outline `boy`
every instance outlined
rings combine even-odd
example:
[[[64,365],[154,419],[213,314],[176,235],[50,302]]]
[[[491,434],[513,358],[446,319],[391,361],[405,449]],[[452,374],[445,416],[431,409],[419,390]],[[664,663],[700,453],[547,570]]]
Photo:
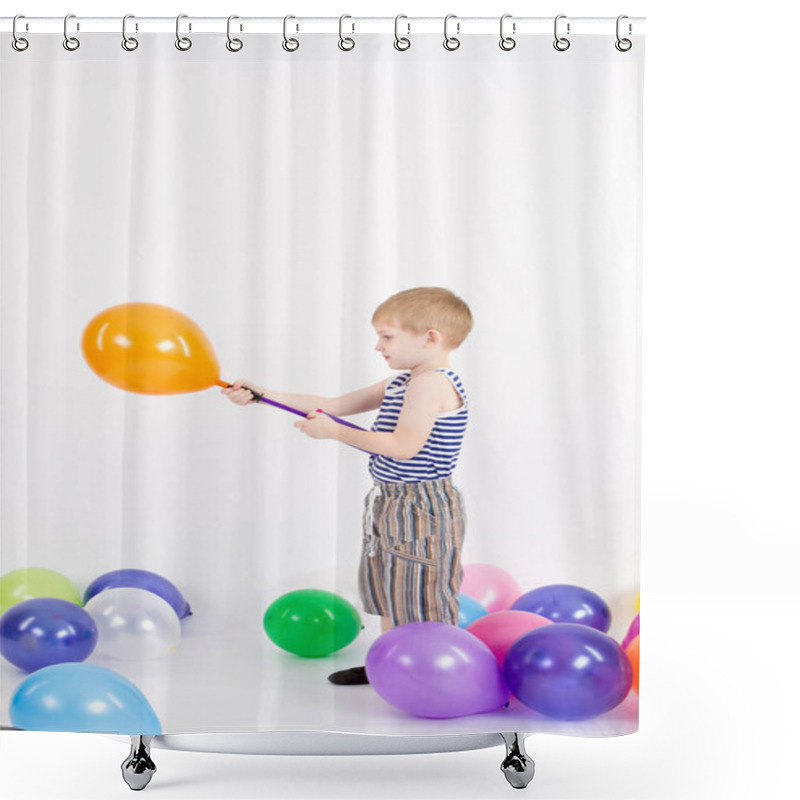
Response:
[[[451,482],[469,416],[466,394],[459,376],[450,369],[449,354],[464,341],[472,327],[472,315],[466,303],[446,288],[422,287],[396,293],[375,310],[371,321],[379,338],[375,347],[391,369],[403,371],[397,376],[337,398],[282,393],[254,386],[242,378],[221,392],[240,406],[254,402],[248,386],[269,398],[307,412],[307,418],[294,424],[311,438],[337,440],[370,452],[369,470],[375,484],[365,500],[363,548],[359,568],[359,593],[366,613],[381,616],[381,630],[416,621],[439,621],[457,625],[462,572],[460,559],[466,519],[462,494]],[[318,408],[340,417],[380,409],[369,432],[346,427],[319,413]],[[356,667],[331,674],[328,679],[335,684],[368,684],[365,667]]]

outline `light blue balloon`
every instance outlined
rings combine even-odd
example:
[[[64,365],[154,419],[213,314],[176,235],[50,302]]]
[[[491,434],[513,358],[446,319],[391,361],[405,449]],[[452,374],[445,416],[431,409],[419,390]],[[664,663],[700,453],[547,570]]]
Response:
[[[458,624],[460,628],[466,628],[474,621],[488,614],[488,610],[475,599],[462,593],[458,595],[460,604],[458,618]]]
[[[160,722],[145,696],[130,680],[115,671],[95,665],[80,663],[60,663],[43,668],[31,674],[18,686],[10,702],[10,719],[15,727],[27,730],[69,732],[89,732],[137,735],[158,735],[162,733]]]

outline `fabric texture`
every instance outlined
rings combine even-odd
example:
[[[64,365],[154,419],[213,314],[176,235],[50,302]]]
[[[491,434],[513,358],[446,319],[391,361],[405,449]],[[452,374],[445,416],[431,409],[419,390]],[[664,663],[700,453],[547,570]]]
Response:
[[[364,608],[367,613],[390,617],[395,625],[412,622],[435,621],[458,625],[459,593],[462,576],[461,558],[466,522],[466,514],[462,495],[449,478],[403,483],[375,484],[379,492],[369,494],[365,500],[364,523],[364,544],[359,570],[359,591]]]

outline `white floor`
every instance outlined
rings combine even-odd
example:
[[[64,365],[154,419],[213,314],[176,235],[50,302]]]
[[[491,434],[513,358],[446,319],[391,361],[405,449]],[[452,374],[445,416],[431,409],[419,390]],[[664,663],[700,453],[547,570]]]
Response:
[[[788,630],[791,603],[762,637],[770,600],[752,601],[749,613],[738,617],[708,603],[700,614],[696,602],[650,601],[647,608],[648,634],[640,732],[615,739],[536,735],[527,738],[527,749],[536,763],[536,775],[526,793],[540,800],[705,800],[712,797],[766,797],[781,800],[795,796],[794,726],[799,702],[798,683],[789,671],[770,668],[769,631]],[[208,754],[155,749],[151,751],[158,769],[146,792],[172,800],[254,800],[264,798],[390,799],[407,800],[488,800],[510,796],[511,789],[498,769],[505,751],[499,746],[471,752],[392,756],[320,756],[298,751],[298,757]],[[29,800],[58,796],[60,800],[99,800],[129,796],[119,768],[129,751],[128,743],[99,735],[3,731],[0,735],[0,768],[8,797]],[[760,641],[766,649],[754,654],[747,667],[716,669],[722,651],[742,637],[758,650]],[[366,698],[369,687],[355,687],[354,692]]]
[[[536,714],[514,698],[508,709],[445,720],[424,719],[411,716],[385,702],[370,686],[334,686],[325,677],[337,669],[362,664],[369,646],[379,633],[376,618],[365,619],[367,627],[355,642],[341,651],[326,658],[301,658],[280,650],[263,635],[226,638],[211,630],[203,630],[202,621],[194,615],[182,622],[182,641],[177,653],[164,659],[137,662],[112,660],[93,655],[86,662],[114,669],[133,681],[148,699],[159,718],[164,734],[290,730],[327,731],[388,735],[430,735],[510,731],[563,733],[570,735],[598,737],[622,735],[637,730],[638,698],[633,692],[618,709],[588,721],[564,723]],[[4,660],[0,664],[0,724],[10,727],[9,700],[26,674]]]

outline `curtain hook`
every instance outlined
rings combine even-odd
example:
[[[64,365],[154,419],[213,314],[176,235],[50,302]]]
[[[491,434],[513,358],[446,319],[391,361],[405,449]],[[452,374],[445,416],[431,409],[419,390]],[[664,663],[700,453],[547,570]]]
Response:
[[[13,49],[19,52],[22,52],[28,48],[29,44],[28,40],[19,36],[17,32],[17,20],[26,18],[22,14],[14,16],[12,30],[13,37],[12,44]]]
[[[71,51],[77,50],[80,45],[80,42],[77,38],[68,36],[68,20],[71,18],[76,18],[76,14],[67,14],[64,20],[64,40],[63,45],[66,50]]]
[[[227,37],[226,48],[231,52],[237,52],[241,50],[243,46],[241,39],[231,37],[231,24],[233,19],[239,19],[238,15],[232,15],[228,17],[227,24]]]
[[[399,19],[408,19],[406,15],[402,14],[395,17],[395,36],[394,47],[399,51],[404,51],[409,49],[411,45],[411,42],[409,38],[399,36]],[[408,30],[408,34],[410,34],[410,23],[407,23]]]
[[[185,51],[191,48],[192,44],[192,40],[188,37],[182,36],[180,30],[180,23],[181,19],[188,18],[188,14],[179,14],[176,20],[176,38],[175,47],[181,51]],[[190,32],[191,30],[191,24],[190,26]]]
[[[626,15],[621,15],[617,18],[616,25],[616,39],[615,46],[618,51],[622,52],[626,52],[630,50],[632,46],[631,40],[627,38],[621,38],[620,34],[621,20],[630,18]],[[632,26],[629,22],[628,27],[629,36],[632,32]]]
[[[444,24],[444,40],[443,47],[449,51],[456,51],[460,46],[460,40],[456,37],[452,37],[448,35],[448,24],[450,19],[455,19],[458,17],[454,14],[449,14],[445,17]],[[457,33],[460,33],[460,23],[457,23]]]
[[[283,36],[284,40],[282,44],[283,49],[289,52],[295,52],[299,47],[299,41],[295,38],[288,38],[287,34],[288,28],[288,20],[297,18],[292,15],[288,15],[284,18],[283,29]],[[296,29],[299,31],[299,24]]]
[[[504,24],[506,19],[512,18],[512,14],[504,14],[500,20],[500,39],[499,46],[502,50],[507,51],[513,50],[516,45],[516,40],[511,37],[504,35]],[[516,27],[514,23],[512,31],[516,33]]]
[[[138,39],[127,36],[127,20],[135,17],[131,14],[128,14],[123,17],[122,28],[122,35],[123,37],[121,46],[127,51],[131,52],[137,49],[139,45]],[[138,24],[137,29],[138,31]]]
[[[554,32],[555,40],[553,45],[555,49],[561,52],[565,51],[570,48],[570,43],[569,39],[559,36],[558,25],[560,19],[567,19],[567,15],[560,14],[555,17],[554,26]],[[570,24],[568,21],[566,28],[567,36],[570,32]]]
[[[339,22],[339,39],[338,46],[342,51],[349,51],[355,48],[355,41],[350,37],[343,37],[343,23],[345,19],[352,19],[351,15],[345,14],[340,17]],[[355,33],[355,24],[351,22],[352,26],[352,33]]]

